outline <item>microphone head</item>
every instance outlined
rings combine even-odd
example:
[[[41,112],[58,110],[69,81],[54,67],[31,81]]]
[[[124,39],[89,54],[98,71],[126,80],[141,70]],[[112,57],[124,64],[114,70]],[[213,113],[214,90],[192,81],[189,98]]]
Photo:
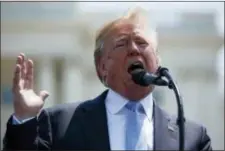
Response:
[[[145,80],[144,76],[146,75],[146,71],[145,70],[141,68],[136,68],[138,69],[135,69],[129,72],[132,76],[132,80],[137,84],[143,86],[149,86],[149,84],[145,82],[147,81]]]
[[[131,73],[132,79],[134,82],[135,83],[142,86],[146,87],[150,85],[167,86],[168,86],[168,82],[163,79],[162,78],[158,76],[147,72],[142,68],[134,68],[131,70],[129,70],[130,75]]]
[[[128,69],[128,73],[130,73],[132,77],[133,82],[139,85],[147,87],[147,86],[152,85],[166,85],[167,83],[167,82],[159,78],[157,75],[146,72],[142,63],[140,62],[136,62],[132,64]],[[158,71],[160,69],[159,67]]]
[[[160,68],[158,68],[156,73],[160,76],[164,76],[166,71],[167,73],[168,71],[168,69],[164,67],[160,66],[158,67]]]

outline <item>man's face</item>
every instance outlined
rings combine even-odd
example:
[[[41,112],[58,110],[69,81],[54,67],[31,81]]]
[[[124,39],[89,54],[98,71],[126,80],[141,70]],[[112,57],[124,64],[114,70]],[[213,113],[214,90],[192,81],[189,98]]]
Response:
[[[128,89],[132,87],[136,88],[140,87],[133,82],[131,76],[128,72],[128,69],[132,63],[138,62],[142,63],[146,71],[154,73],[158,67],[158,59],[155,51],[152,44],[150,36],[146,33],[144,29],[136,25],[132,24],[125,23],[121,23],[115,27],[108,33],[107,37],[104,42],[104,50],[100,65],[101,74],[104,78],[109,87],[114,89],[121,90]]]

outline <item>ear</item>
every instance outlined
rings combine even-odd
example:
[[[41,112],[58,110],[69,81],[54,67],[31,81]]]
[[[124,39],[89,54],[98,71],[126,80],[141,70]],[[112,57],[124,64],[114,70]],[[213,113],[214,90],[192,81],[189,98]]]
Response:
[[[160,66],[161,62],[161,60],[158,50],[156,50],[155,53],[156,58],[156,62],[157,66]]]
[[[97,62],[99,62],[97,66],[97,73],[100,78],[101,76],[101,79],[107,75],[107,71],[105,63],[104,59],[105,60],[102,56],[100,59],[99,57],[99,61]]]
[[[159,55],[160,54],[156,54],[156,62],[158,66],[161,64],[161,59]]]

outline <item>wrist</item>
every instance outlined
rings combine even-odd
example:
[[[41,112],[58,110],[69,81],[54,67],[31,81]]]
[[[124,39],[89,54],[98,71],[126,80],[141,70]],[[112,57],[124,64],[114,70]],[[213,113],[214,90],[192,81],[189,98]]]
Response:
[[[14,112],[14,116],[13,114],[15,120],[19,121],[18,122],[22,123],[30,119],[35,118],[36,118],[36,115],[19,115],[15,113]]]

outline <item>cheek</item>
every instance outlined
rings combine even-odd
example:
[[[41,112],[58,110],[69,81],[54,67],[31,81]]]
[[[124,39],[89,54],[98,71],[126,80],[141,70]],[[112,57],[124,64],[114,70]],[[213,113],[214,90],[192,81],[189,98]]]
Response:
[[[147,51],[143,53],[143,57],[144,59],[149,72],[156,72],[158,68],[158,59],[156,53]]]
[[[122,54],[120,56],[119,54],[114,56],[108,57],[107,66],[107,75],[114,79],[116,78],[114,77],[118,77],[122,74],[120,73],[123,72],[124,68],[124,64],[125,60]]]
[[[117,52],[113,53],[110,57],[109,55],[110,63],[112,64],[110,64],[113,69],[118,69],[119,71],[121,67],[123,67],[125,60],[126,54],[123,52]]]

